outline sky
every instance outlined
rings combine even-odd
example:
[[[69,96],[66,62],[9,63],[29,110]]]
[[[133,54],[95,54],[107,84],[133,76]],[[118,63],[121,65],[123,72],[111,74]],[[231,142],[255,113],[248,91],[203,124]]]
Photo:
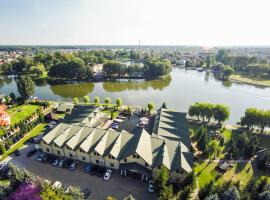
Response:
[[[270,35],[269,16],[270,0],[0,0],[0,45],[138,45],[140,39],[141,45],[200,45],[204,46],[257,45],[270,45]]]

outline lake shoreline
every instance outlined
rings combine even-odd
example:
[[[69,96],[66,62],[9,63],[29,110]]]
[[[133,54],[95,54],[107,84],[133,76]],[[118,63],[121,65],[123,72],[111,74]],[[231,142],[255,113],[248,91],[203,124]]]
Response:
[[[243,77],[240,75],[233,75],[228,79],[231,81],[235,83],[245,84],[257,86],[262,87],[270,87],[270,79],[268,82],[253,80],[249,78]]]

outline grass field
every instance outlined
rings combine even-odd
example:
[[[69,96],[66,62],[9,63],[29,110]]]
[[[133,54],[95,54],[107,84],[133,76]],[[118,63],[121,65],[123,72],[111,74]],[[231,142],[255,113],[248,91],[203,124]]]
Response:
[[[239,181],[242,188],[247,185],[252,178],[253,177],[258,177],[256,178],[263,177],[267,177],[270,182],[270,174],[269,172],[265,172],[258,169],[257,168],[256,163],[250,163],[252,162],[244,163],[235,163],[232,168],[231,168],[225,172],[220,171],[216,168],[218,164],[219,163],[213,162],[209,163],[205,162],[203,162],[196,165],[195,170],[198,175],[198,180],[200,189],[201,188],[205,187],[212,179],[217,185],[221,185],[226,182],[230,181],[235,183]]]
[[[7,111],[11,118],[11,125],[12,125],[21,121],[32,115],[40,106],[36,105],[33,105],[27,104],[25,105],[17,106],[13,108],[7,110]]]
[[[29,133],[17,143],[3,155],[0,161],[4,160],[7,156],[11,154],[17,149],[21,148],[24,144],[25,142],[31,138],[36,136],[44,132],[47,125],[46,123],[42,123],[37,126]]]
[[[252,78],[248,77],[244,77],[240,75],[236,74],[230,76],[230,80],[237,82],[250,84],[255,85],[261,86],[270,87],[270,80],[256,80]]]

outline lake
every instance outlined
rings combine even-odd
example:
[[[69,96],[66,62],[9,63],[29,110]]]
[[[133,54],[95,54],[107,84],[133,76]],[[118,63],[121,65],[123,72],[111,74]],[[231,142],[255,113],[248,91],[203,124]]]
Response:
[[[245,109],[249,107],[254,107],[264,109],[270,109],[270,88],[261,88],[249,85],[227,82],[223,82],[214,78],[213,74],[206,72],[199,72],[175,67],[171,73],[170,78],[163,80],[142,81],[144,80],[106,82],[91,83],[87,82],[53,85],[50,84],[45,81],[35,81],[35,94],[38,98],[50,100],[73,101],[73,97],[83,98],[86,94],[90,96],[92,101],[95,96],[99,96],[102,101],[106,97],[110,97],[114,102],[116,98],[121,97],[126,105],[139,105],[146,106],[151,101],[155,103],[156,107],[160,106],[165,101],[168,107],[175,110],[186,112],[191,104],[198,101],[216,103],[221,103],[230,106],[231,110],[231,116],[227,123],[235,124],[244,113]],[[2,93],[9,94],[11,91],[17,94],[17,87],[15,77],[11,76],[0,78],[0,94]]]

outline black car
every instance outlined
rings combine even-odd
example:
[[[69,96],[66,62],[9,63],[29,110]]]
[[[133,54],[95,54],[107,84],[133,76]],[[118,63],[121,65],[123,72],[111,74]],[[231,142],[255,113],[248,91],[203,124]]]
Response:
[[[38,151],[35,149],[30,150],[27,154],[26,153],[27,157],[30,157],[36,153]]]
[[[104,174],[106,170],[106,169],[102,167],[97,170],[97,175],[98,177],[102,177]]]
[[[48,162],[49,158],[50,157],[46,154],[44,154],[44,156],[42,158],[42,162],[44,163]]]
[[[20,156],[21,154],[21,153],[18,149],[14,151],[14,153],[16,156]]]
[[[64,159],[63,166],[61,167],[66,168],[67,168],[71,165],[72,161],[73,160],[68,159]]]
[[[96,166],[94,166],[91,172],[91,175],[96,175],[99,168]]]
[[[84,198],[85,198],[89,197],[91,193],[91,189],[89,188],[87,188],[82,191],[82,192],[84,196]]]
[[[51,155],[49,155],[47,159],[47,162],[50,164],[54,163],[52,162],[57,158]]]

